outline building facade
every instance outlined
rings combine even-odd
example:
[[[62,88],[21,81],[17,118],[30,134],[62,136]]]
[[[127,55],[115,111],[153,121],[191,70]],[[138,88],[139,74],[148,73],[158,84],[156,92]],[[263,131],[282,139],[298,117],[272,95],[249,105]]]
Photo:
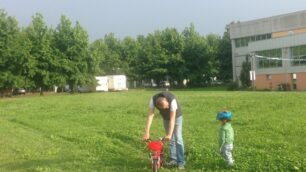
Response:
[[[230,24],[230,33],[232,48],[233,80],[240,82],[240,75],[242,67],[242,63],[248,58],[250,59],[252,71],[255,71],[256,79],[252,82],[256,89],[262,90],[266,89],[273,90],[283,89],[292,90],[306,90],[306,10],[296,12],[277,16],[243,22],[238,22]]]

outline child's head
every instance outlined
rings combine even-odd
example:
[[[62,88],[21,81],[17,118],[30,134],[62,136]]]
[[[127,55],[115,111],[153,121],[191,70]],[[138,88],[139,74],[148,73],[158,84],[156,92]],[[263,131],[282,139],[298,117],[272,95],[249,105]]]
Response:
[[[224,110],[218,113],[217,112],[217,116],[216,119],[223,123],[225,123],[231,121],[232,117],[232,113],[231,112],[226,110],[225,108]]]

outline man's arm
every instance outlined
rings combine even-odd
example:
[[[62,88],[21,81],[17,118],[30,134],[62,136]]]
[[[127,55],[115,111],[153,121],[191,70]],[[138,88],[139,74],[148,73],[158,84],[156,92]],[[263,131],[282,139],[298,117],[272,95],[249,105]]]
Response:
[[[154,116],[154,109],[149,109],[147,120],[145,129],[145,133],[143,137],[144,141],[145,140],[150,138],[150,129]]]
[[[170,107],[170,113],[169,128],[167,134],[168,135],[164,138],[167,140],[171,140],[171,139],[175,125],[176,113],[177,107],[178,109],[177,102],[174,98],[174,100],[172,100]]]
[[[171,139],[173,132],[175,124],[176,115],[176,111],[170,111],[170,114],[169,127],[167,135],[165,138],[167,140],[171,140]]]

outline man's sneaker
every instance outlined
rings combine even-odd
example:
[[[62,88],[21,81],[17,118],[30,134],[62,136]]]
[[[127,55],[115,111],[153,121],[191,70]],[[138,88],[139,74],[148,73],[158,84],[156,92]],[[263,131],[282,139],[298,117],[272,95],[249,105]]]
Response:
[[[166,161],[165,165],[167,165],[165,166],[172,167],[177,165],[177,162],[174,160],[171,160],[171,161],[167,163]]]
[[[178,170],[185,170],[184,165],[179,165],[178,168]]]

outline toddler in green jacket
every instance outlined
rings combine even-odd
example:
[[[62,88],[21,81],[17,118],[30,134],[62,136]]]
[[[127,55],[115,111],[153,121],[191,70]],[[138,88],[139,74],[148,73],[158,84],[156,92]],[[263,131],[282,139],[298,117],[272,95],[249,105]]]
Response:
[[[234,131],[232,127],[230,122],[232,118],[232,113],[226,110],[223,111],[218,113],[216,119],[220,121],[221,123],[221,125],[219,129],[219,139],[220,153],[225,160],[227,161],[227,165],[231,167],[234,165],[234,162],[232,154],[234,138]]]

